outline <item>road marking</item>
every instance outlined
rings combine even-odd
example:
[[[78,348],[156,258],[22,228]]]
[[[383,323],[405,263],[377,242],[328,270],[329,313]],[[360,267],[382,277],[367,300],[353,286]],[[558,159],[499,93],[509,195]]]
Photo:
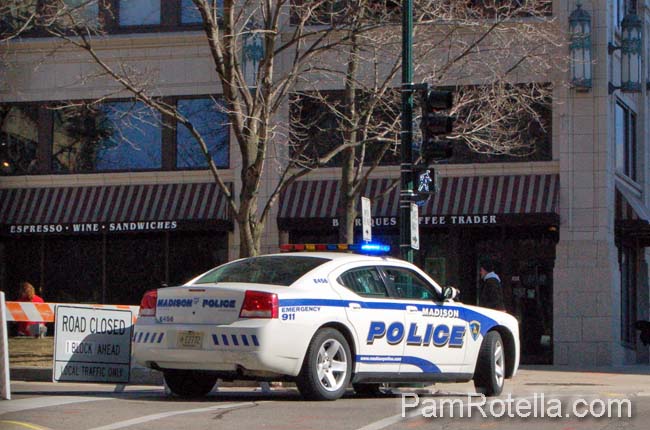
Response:
[[[0,415],[13,412],[17,412],[34,409],[57,406],[68,404],[104,400],[108,400],[112,398],[98,397],[76,396],[46,396],[42,397],[35,397],[24,399],[4,401],[0,403]]]
[[[402,418],[401,414],[389,417],[383,419],[367,425],[358,429],[359,430],[380,430],[390,426],[399,422],[403,420],[408,420],[408,414],[406,418]]]
[[[18,426],[27,428],[31,430],[49,430],[49,429],[28,423],[24,422],[7,420],[0,420],[0,424],[4,423],[6,424],[10,424]]]
[[[103,426],[90,429],[88,430],[114,430],[132,426],[173,416],[186,414],[206,412],[224,409],[229,409],[247,406],[252,406],[256,404],[252,402],[246,402],[242,403],[226,404],[203,408],[167,412],[154,414],[128,420],[118,422]]]
[[[408,413],[403,418],[401,413],[396,415],[390,416],[381,420],[371,423],[356,430],[381,430],[399,422],[405,422],[413,419],[417,417],[421,417],[423,412],[424,406]],[[487,406],[500,399],[493,399],[491,400],[487,400],[485,406]],[[534,396],[528,396],[524,397],[518,397],[518,399],[524,399],[533,400]],[[464,409],[469,409],[470,404],[463,402],[462,407]],[[470,394],[470,397],[474,397],[475,395]],[[452,406],[456,408],[456,403]],[[434,419],[431,423],[435,423]],[[441,424],[439,428],[443,428]]]

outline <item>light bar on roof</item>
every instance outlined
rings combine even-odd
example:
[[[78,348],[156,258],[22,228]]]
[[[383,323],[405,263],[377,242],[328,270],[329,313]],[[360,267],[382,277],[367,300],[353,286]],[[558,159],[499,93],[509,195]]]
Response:
[[[364,254],[384,254],[390,252],[390,245],[377,243],[365,243],[361,244],[284,244],[280,245],[280,250],[283,252],[308,251],[351,251]]]

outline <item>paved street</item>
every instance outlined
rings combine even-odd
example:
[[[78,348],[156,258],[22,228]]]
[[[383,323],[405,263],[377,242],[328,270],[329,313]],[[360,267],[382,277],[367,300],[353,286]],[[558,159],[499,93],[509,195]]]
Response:
[[[447,384],[428,389],[400,389],[381,398],[361,398],[352,393],[336,402],[303,402],[295,390],[290,388],[274,388],[269,394],[253,388],[222,388],[203,400],[187,401],[167,396],[162,387],[140,386],[115,387],[111,385],[28,382],[12,381],[13,400],[0,402],[0,429],[62,430],[175,429],[190,427],[195,430],[220,428],[309,429],[403,429],[434,428],[457,429],[495,428],[560,429],[647,429],[650,418],[650,372],[645,368],[627,368],[625,374],[557,371],[548,369],[523,370],[514,381],[510,381],[504,394],[482,406],[489,416],[491,402],[495,402],[492,413],[507,415],[506,402],[511,392],[514,402],[537,402],[542,410],[541,395],[548,406],[561,402],[563,418],[482,418],[479,408],[480,397],[467,397],[474,390],[471,384]],[[594,403],[594,412],[599,415],[609,399],[630,399],[632,418],[627,418],[627,411],[623,409],[624,418],[581,418],[564,416],[578,399]],[[402,418],[402,393],[407,393],[406,404],[414,406],[417,394],[420,407],[406,408],[407,418]],[[443,401],[455,400],[455,404],[448,410],[432,407]],[[589,410],[586,402],[577,410],[583,414]],[[448,418],[452,408],[456,418]],[[458,418],[462,409],[465,418]]]

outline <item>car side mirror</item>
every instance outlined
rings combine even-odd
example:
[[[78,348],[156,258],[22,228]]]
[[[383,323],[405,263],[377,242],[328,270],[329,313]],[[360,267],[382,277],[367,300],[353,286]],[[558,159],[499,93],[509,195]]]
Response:
[[[460,291],[456,288],[451,286],[445,286],[442,291],[444,301],[452,301],[456,299],[460,295]]]

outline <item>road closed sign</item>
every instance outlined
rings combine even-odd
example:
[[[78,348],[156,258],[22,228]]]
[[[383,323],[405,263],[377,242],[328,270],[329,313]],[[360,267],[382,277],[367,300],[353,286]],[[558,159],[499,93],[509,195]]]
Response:
[[[60,381],[128,383],[129,377],[131,352],[132,314],[130,310],[98,308],[90,306],[75,306],[57,305],[55,312],[55,343],[53,380]]]

